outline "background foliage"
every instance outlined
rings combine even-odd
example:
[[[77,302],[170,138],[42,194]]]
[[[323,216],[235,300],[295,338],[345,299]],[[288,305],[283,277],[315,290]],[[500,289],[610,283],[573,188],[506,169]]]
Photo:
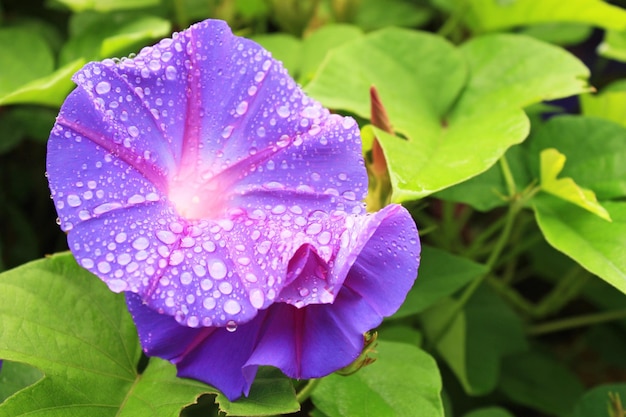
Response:
[[[0,358],[5,359],[0,373],[0,416],[214,416],[277,415],[293,413],[318,417],[378,416],[471,417],[623,417],[626,394],[626,66],[626,2],[589,0],[154,0],[4,0],[0,2],[0,218]],[[176,377],[174,367],[165,361],[142,357],[136,334],[122,296],[110,293],[100,281],[76,265],[68,252],[36,260],[67,249],[64,235],[58,229],[44,174],[46,141],[59,107],[73,86],[69,77],[87,61],[129,54],[194,22],[209,17],[227,20],[237,34],[255,39],[275,55],[309,94],[334,111],[355,116],[362,128],[363,150],[371,176],[369,207],[375,209],[390,202],[402,202],[413,214],[425,245],[418,280],[400,310],[381,325],[374,355],[378,361],[350,376],[332,375],[313,384],[290,380],[271,368],[261,370],[249,397],[232,403],[210,386]],[[371,86],[376,87],[378,105],[371,107]]]

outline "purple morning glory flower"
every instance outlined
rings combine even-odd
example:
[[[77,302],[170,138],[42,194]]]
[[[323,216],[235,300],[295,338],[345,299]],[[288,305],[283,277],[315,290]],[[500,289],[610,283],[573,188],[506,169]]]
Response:
[[[394,204],[372,215],[366,214],[362,201],[368,188],[358,127],[353,119],[332,114],[302,92],[280,64],[255,42],[234,36],[224,22],[209,19],[141,51],[134,59],[89,63],[73,77],[78,87],[69,95],[61,110],[48,142],[48,178],[62,229],[68,233],[68,245],[79,263],[102,279],[112,291],[125,293],[145,351],[176,363],[180,375],[196,378],[213,384],[232,399],[248,393],[258,365],[273,365],[294,379],[320,377],[347,365],[357,357],[363,345],[363,333],[397,310],[416,278],[420,247],[415,225],[406,209]]]

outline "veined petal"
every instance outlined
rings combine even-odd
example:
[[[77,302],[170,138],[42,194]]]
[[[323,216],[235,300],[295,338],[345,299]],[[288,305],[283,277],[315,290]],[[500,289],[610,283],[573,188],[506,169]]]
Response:
[[[414,225],[407,211],[400,206],[390,206],[363,222],[367,230],[360,232],[364,237],[361,245],[352,249],[356,253],[337,294],[330,303],[309,303],[299,306],[287,299],[279,299],[260,312],[249,322],[238,325],[192,329],[178,324],[169,316],[159,314],[142,303],[140,298],[131,295],[127,298],[146,353],[166,358],[177,364],[179,375],[198,379],[214,385],[221,390],[231,399],[247,394],[258,366],[275,366],[292,378],[316,378],[321,377],[349,364],[357,358],[363,347],[363,333],[379,325],[383,318],[394,313],[404,300],[416,277],[420,250]],[[301,245],[290,263],[290,268],[300,269],[300,274],[324,262],[310,245]],[[297,283],[297,276],[284,289],[288,292],[292,289],[289,285]]]

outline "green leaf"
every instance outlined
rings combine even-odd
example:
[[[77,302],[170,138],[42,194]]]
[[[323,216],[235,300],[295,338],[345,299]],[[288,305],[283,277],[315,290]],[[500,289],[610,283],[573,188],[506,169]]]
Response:
[[[512,400],[519,403],[551,415],[569,416],[577,398],[581,396],[584,390],[582,384],[572,372],[559,361],[547,355],[535,350],[506,358],[503,362],[502,373],[499,389]]]
[[[436,348],[456,376],[466,392],[471,395],[481,395],[491,392],[496,386],[499,377],[501,360],[508,355],[524,351],[527,346],[520,318],[498,297],[487,287],[483,285],[476,291],[462,310],[455,315],[451,324],[439,339]],[[434,343],[433,338],[439,336],[445,327],[450,324],[451,316],[456,310],[456,301],[447,300],[423,313],[422,320],[426,337]]]
[[[40,78],[49,75],[54,69],[54,60],[50,46],[40,34],[23,27],[14,27],[0,30],[0,66],[1,70],[0,75],[0,100],[5,100],[9,96],[22,88],[29,83]]]
[[[70,25],[70,38],[61,51],[61,62],[66,63],[77,59],[94,60],[117,56],[124,56],[135,51],[148,42],[169,35],[171,30],[171,23],[167,20],[156,16],[138,15],[131,13],[122,13],[102,14],[91,12],[73,15]]]
[[[13,362],[4,360],[0,372],[0,403],[10,396],[24,388],[35,383],[43,377],[43,374],[36,368],[17,362]]]
[[[265,367],[261,367],[258,372],[248,397],[244,397],[234,402],[230,402],[223,394],[218,393],[216,400],[220,406],[220,410],[226,413],[227,416],[272,416],[286,414],[296,412],[300,410],[300,405],[296,399],[295,392],[291,381],[278,370],[273,368]]]
[[[302,85],[306,85],[313,77],[329,51],[336,47],[363,36],[362,30],[355,26],[343,24],[324,25],[304,39],[300,56],[301,61],[300,66],[300,72],[298,80]]]
[[[389,0],[382,2],[378,0],[362,0],[359,5],[356,13],[355,22],[358,26],[368,31],[391,26],[406,27],[418,27],[427,23],[432,17],[432,11],[428,8],[417,5],[413,2],[405,0]]]
[[[389,28],[373,33],[332,50],[315,77],[306,88],[307,92],[330,108],[346,110],[369,119],[369,87],[375,85],[395,131],[406,140],[375,130],[385,153],[394,190],[393,201],[403,201],[420,198],[466,180],[487,170],[512,145],[524,140],[529,130],[529,122],[521,108],[536,102],[576,94],[586,90],[584,79],[588,76],[588,71],[581,62],[561,49],[524,36],[498,35],[479,37],[457,49],[441,38],[430,34],[394,28]]]
[[[592,273],[598,276],[624,293],[626,293],[626,253],[623,249],[626,245],[626,202],[602,202],[614,222],[609,223],[583,209],[551,196],[544,194],[533,199],[535,214],[540,229],[546,239],[553,247],[569,256]]]
[[[29,415],[64,416],[70,415],[109,416],[174,416],[185,405],[193,402],[201,393],[215,390],[205,384],[175,377],[175,367],[167,362],[153,357],[142,375],[137,373],[137,366],[141,352],[135,329],[125,304],[123,295],[110,292],[104,283],[77,265],[70,254],[63,254],[29,263],[0,275],[0,322],[0,357],[12,361],[22,362],[40,369],[46,377],[0,404],[0,416],[12,417]]]
[[[100,12],[108,12],[118,10],[124,10],[142,8],[159,5],[160,1],[158,0],[54,0],[54,1],[64,5],[74,12],[82,12],[88,10],[92,10]]]
[[[596,417],[612,417],[610,413],[609,414],[610,395],[618,395],[621,401],[622,405],[626,404],[626,384],[621,383],[619,384],[609,384],[598,386],[588,391],[584,395],[576,404],[572,417],[587,417],[591,416]]]
[[[363,32],[358,27],[345,24],[330,24],[322,27],[311,34],[302,41],[293,36],[282,33],[259,35],[251,38],[270,51],[276,59],[281,60],[289,72],[300,84],[306,85],[315,74],[329,51],[338,46],[362,36]]]
[[[78,59],[64,66],[53,73],[42,78],[37,79],[26,84],[1,98],[0,96],[0,105],[23,103],[37,104],[55,107],[60,107],[67,95],[75,86],[71,79],[72,75],[82,67],[86,61],[82,59]]]
[[[301,41],[297,38],[295,36],[283,33],[277,33],[275,34],[264,34],[251,37],[251,39],[258,43],[266,49],[271,52],[274,58],[282,62],[284,66],[288,71],[291,76],[296,80],[300,73],[301,51]]]
[[[414,417],[443,417],[443,408],[440,395],[441,389],[441,380],[435,360],[425,352],[416,347],[403,343],[379,341],[377,348],[379,354],[376,362],[347,377],[333,374],[321,380],[312,395],[312,399],[316,407],[329,417],[377,416]]]
[[[499,407],[489,407],[487,408],[483,408],[476,410],[464,415],[464,417],[515,417],[504,409]]]
[[[392,316],[393,320],[420,313],[437,302],[451,295],[475,279],[483,275],[488,271],[485,266],[461,257],[453,255],[445,251],[427,246],[423,246],[422,250],[420,267],[417,280],[400,309]]]
[[[541,189],[544,191],[576,205],[606,220],[610,221],[610,217],[607,211],[599,204],[593,191],[582,188],[575,183],[573,179],[568,177],[557,179],[565,164],[566,157],[554,148],[549,148],[541,151],[540,158],[541,158],[540,167]]]
[[[626,29],[620,30],[608,30],[605,34],[605,36],[602,42],[597,49],[598,54],[604,57],[623,62],[626,62]]]
[[[592,189],[600,200],[606,200],[626,196],[626,149],[624,145],[626,137],[626,128],[611,122],[597,118],[574,116],[561,116],[553,118],[538,129],[529,142],[530,153],[534,156],[529,160],[536,174],[539,174],[539,153],[546,148],[555,148],[566,156],[567,161],[561,175],[571,177],[582,187]]]
[[[584,41],[592,34],[593,28],[587,24],[560,22],[562,23],[552,23],[538,24],[524,28],[519,32],[521,33],[535,38],[540,40],[562,46],[576,45]]]
[[[606,119],[620,124],[626,128],[626,120],[623,116],[626,112],[626,80],[620,80],[605,87],[599,94],[584,94],[579,96],[580,102],[582,109],[582,113],[587,116],[592,116]]]
[[[435,197],[450,201],[468,204],[477,210],[485,212],[495,208],[507,205],[508,188],[503,175],[501,166],[497,163],[481,174],[466,181],[436,193]],[[521,145],[515,145],[508,149],[504,156],[509,166],[519,192],[526,187],[531,181],[531,177],[528,171],[527,153]]]
[[[560,22],[573,22],[589,24],[608,29],[626,29],[626,11],[619,7],[611,5],[601,0],[568,0],[566,8],[561,0],[543,0],[539,2],[535,0],[515,0],[511,1],[495,0],[456,0],[458,7],[462,7],[462,15],[466,23],[474,32],[481,32],[505,29],[530,24]]]

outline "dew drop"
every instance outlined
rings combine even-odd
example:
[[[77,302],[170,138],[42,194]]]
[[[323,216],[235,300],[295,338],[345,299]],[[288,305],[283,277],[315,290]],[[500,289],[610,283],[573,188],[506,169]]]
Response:
[[[129,126],[127,129],[128,133],[131,137],[135,138],[139,135],[139,131],[137,127],[135,126]]]
[[[289,108],[286,106],[281,106],[277,109],[277,113],[280,117],[285,118],[289,116],[290,114]]]
[[[69,194],[67,197],[67,201],[68,205],[72,207],[76,207],[80,206],[81,202],[81,200],[79,196],[74,194]]]
[[[189,285],[193,281],[193,277],[192,274],[186,271],[181,274],[180,279],[181,284],[185,285]]]
[[[209,291],[213,286],[213,282],[209,279],[203,279],[200,283],[201,289],[204,291]]]
[[[120,279],[113,279],[107,283],[110,290],[116,293],[122,292],[122,291],[126,290],[127,286],[126,282]]]
[[[269,241],[263,241],[258,245],[257,250],[259,254],[264,255],[268,253],[271,247],[272,243]]]
[[[309,225],[306,230],[306,233],[310,235],[314,235],[318,234],[322,230],[322,226],[318,223],[313,223]]]
[[[249,298],[249,300],[251,304],[254,308],[259,309],[263,306],[264,302],[264,295],[261,289],[257,288],[255,288],[250,291]]]
[[[85,268],[89,269],[93,268],[94,264],[93,260],[89,258],[84,258],[82,259],[81,260],[81,265]]]
[[[231,135],[233,131],[233,126],[229,125],[225,127],[222,132],[221,135],[224,139],[228,139]]]
[[[175,234],[169,231],[163,230],[156,232],[156,234],[157,238],[162,242],[169,245],[172,244],[177,241],[177,238]]]
[[[227,269],[225,265],[222,261],[218,260],[214,260],[210,263],[209,268],[209,274],[215,279],[221,279],[225,278],[227,273]]]
[[[226,295],[228,295],[232,293],[233,288],[231,284],[227,281],[222,281],[218,286],[219,291],[223,294]]]
[[[115,237],[115,239],[116,243],[120,243],[120,244],[126,241],[127,237],[126,233],[122,232],[119,232]]]
[[[317,239],[320,244],[325,245],[329,243],[330,241],[332,236],[330,232],[326,231],[322,231],[324,232],[320,233]]]
[[[124,254],[120,254],[117,258],[117,261],[119,265],[124,266],[128,265],[132,259],[131,260],[131,256],[127,253],[122,253]]]
[[[244,100],[245,101],[240,102],[236,109],[236,113],[241,116],[242,115],[243,115],[247,112],[248,106],[248,102]]]
[[[226,326],[226,330],[231,333],[236,331],[237,329],[237,324],[235,321],[231,320],[227,322]]]
[[[187,326],[193,328],[198,327],[199,323],[199,319],[195,316],[190,316],[187,321]]]
[[[179,265],[179,264],[183,262],[184,258],[184,255],[182,251],[178,250],[174,250],[171,255],[169,260],[169,264],[173,266]]]
[[[133,248],[137,249],[138,250],[142,250],[146,249],[149,245],[149,241],[147,238],[143,237],[138,237],[132,244]]]
[[[248,273],[245,275],[245,279],[249,282],[254,283],[258,281],[258,279],[256,275],[252,273]]]
[[[177,77],[177,71],[175,67],[173,66],[167,66],[165,72],[166,78],[169,80],[175,80]]]
[[[211,297],[208,297],[203,300],[203,305],[207,310],[211,310],[215,308],[216,304],[216,303],[215,299]]]
[[[110,272],[111,271],[111,267],[109,263],[105,261],[102,261],[97,264],[97,268],[99,272],[105,274]]]
[[[111,88],[110,82],[102,81],[96,85],[95,89],[98,94],[105,94],[109,92]]]
[[[225,302],[223,306],[224,311],[228,314],[234,315],[237,314],[241,311],[241,307],[239,303],[235,300],[230,299]]]
[[[214,252],[216,248],[215,243],[211,241],[207,241],[202,244],[202,248],[206,251],[210,253]]]

